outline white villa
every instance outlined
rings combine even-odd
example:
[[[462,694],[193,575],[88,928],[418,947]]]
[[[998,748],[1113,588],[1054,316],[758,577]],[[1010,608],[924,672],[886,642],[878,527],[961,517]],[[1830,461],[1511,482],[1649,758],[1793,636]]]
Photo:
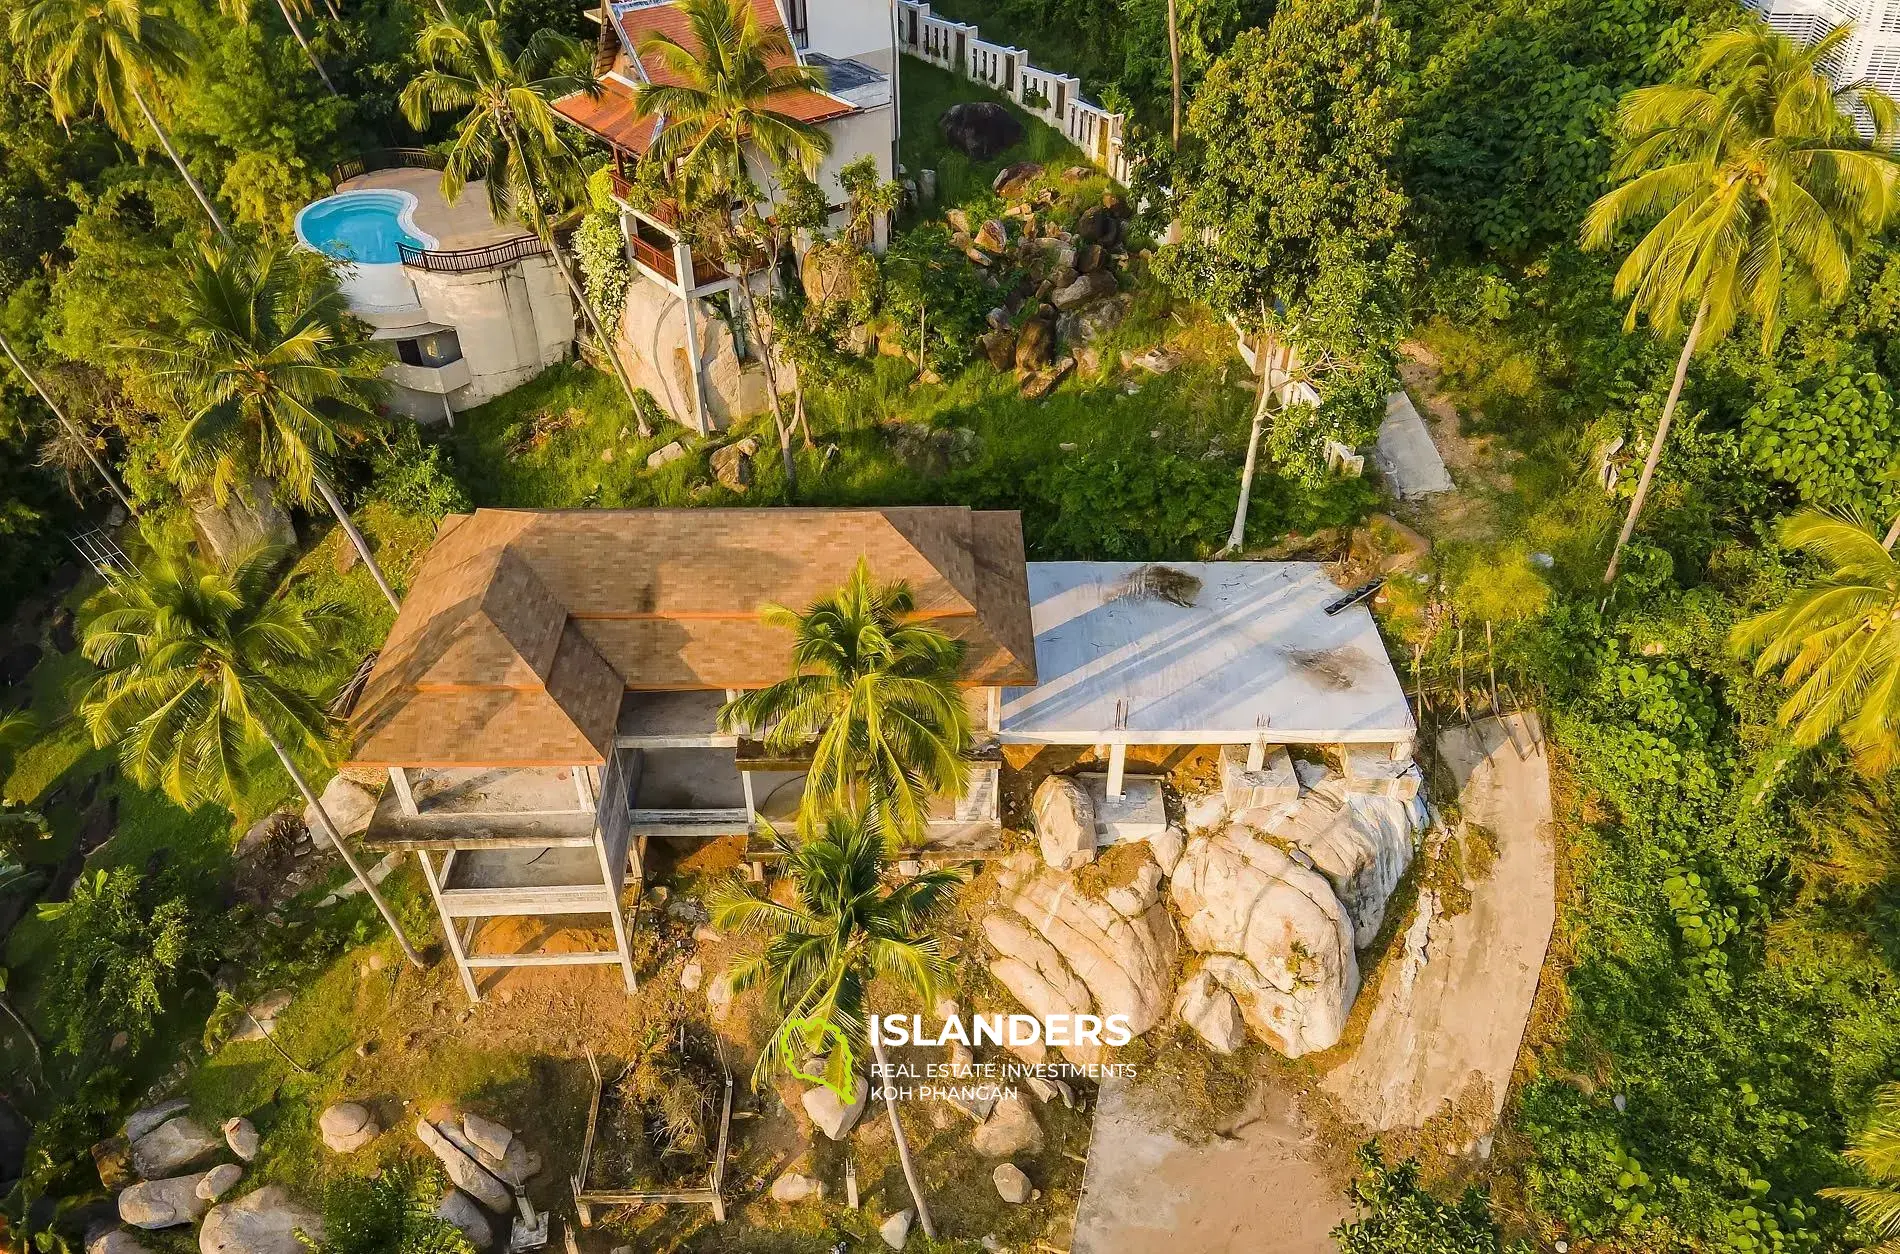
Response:
[[[496,222],[490,215],[483,183],[471,183],[452,206],[440,195],[440,160],[425,151],[404,149],[371,153],[339,168],[335,193],[303,208],[296,220],[299,242],[334,259],[351,312],[371,327],[374,339],[391,343],[397,358],[385,374],[391,385],[390,408],[423,423],[453,422],[453,415],[511,390],[567,356],[576,330],[576,310],[566,287],[541,241],[516,224]]]
[[[767,406],[765,375],[732,296],[735,281],[721,266],[693,256],[662,207],[639,211],[629,202],[632,168],[646,155],[666,119],[637,117],[633,97],[639,84],[666,81],[667,67],[642,60],[636,49],[655,31],[690,40],[680,8],[669,0],[605,0],[597,16],[603,27],[597,63],[604,86],[598,97],[572,96],[555,103],[563,117],[611,147],[615,164],[614,183],[634,276],[619,330],[620,345],[633,379],[681,421],[703,433]],[[774,104],[782,111],[826,128],[833,145],[816,176],[828,193],[836,193],[836,171],[866,154],[874,156],[881,179],[894,177],[898,131],[896,99],[897,47],[893,9],[887,0],[750,0],[762,26],[784,30],[800,62],[825,71],[828,90],[790,92]],[[752,171],[761,187],[774,186],[771,170]],[[875,246],[885,243],[881,224]]]

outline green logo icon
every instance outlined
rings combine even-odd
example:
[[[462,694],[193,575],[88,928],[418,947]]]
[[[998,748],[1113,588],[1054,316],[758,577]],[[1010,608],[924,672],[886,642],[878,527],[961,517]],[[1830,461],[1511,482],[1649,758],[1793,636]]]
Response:
[[[820,1018],[789,1017],[782,1023],[778,1036],[778,1044],[788,1070],[793,1076],[806,1082],[823,1084],[848,1105],[855,1099],[855,1068],[850,1044],[844,1032],[830,1021]]]

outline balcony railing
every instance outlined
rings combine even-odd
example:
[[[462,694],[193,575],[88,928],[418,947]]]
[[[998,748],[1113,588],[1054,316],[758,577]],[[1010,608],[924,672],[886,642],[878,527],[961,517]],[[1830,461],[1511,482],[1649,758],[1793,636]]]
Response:
[[[336,185],[375,170],[394,168],[443,169],[446,163],[444,158],[429,150],[413,148],[386,148],[369,150],[359,156],[345,160],[332,169],[332,184]]]
[[[629,240],[635,259],[643,266],[659,275],[669,283],[678,284],[678,273],[672,250],[655,245],[637,235],[630,235]],[[724,268],[715,263],[695,257],[693,263],[693,284],[695,288],[720,281],[728,276]]]
[[[398,241],[399,256],[403,265],[434,273],[464,273],[484,270],[525,258],[544,254],[549,251],[545,242],[533,234],[526,234],[481,247],[444,251],[421,249]]]

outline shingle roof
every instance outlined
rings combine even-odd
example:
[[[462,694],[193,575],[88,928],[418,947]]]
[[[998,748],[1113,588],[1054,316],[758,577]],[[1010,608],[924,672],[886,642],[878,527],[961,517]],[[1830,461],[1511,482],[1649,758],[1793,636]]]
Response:
[[[425,556],[357,708],[355,762],[368,765],[538,765],[602,761],[624,690],[718,690],[767,686],[788,674],[788,638],[760,621],[758,611],[770,601],[801,609],[842,585],[861,556],[879,580],[909,583],[919,617],[966,642],[965,681],[976,686],[1034,684],[1034,653],[1019,515],[956,506],[883,509],[690,509],[555,511],[486,510],[448,518]]]

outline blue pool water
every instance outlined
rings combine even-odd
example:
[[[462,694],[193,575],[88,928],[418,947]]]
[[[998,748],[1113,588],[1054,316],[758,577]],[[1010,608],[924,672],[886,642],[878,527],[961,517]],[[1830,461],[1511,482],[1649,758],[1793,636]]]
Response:
[[[412,197],[396,191],[363,190],[342,193],[310,204],[300,212],[295,223],[298,236],[306,244],[342,261],[369,264],[397,263],[400,259],[398,243],[417,248],[431,247],[434,241],[420,238],[403,221],[414,202]]]

